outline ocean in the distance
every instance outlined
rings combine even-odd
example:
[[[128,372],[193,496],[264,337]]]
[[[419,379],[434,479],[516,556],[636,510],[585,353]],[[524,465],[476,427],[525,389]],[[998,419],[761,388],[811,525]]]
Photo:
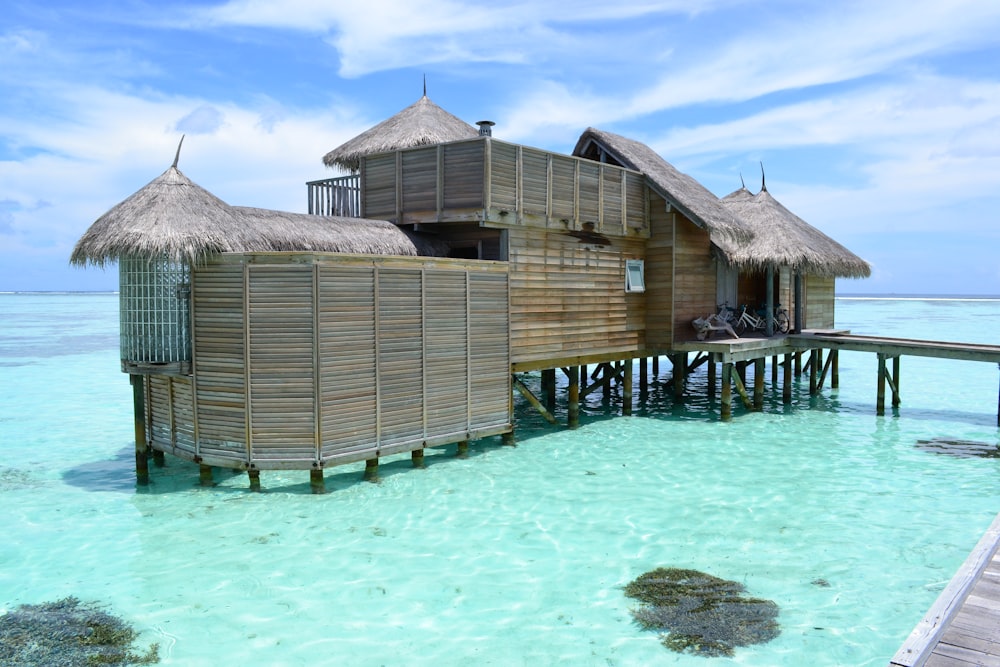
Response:
[[[362,483],[363,463],[327,471],[327,495],[311,495],[306,472],[263,472],[264,493],[250,493],[245,475],[219,471],[214,488],[199,487],[197,466],[168,457],[166,468],[151,467],[152,485],[135,488],[131,386],[119,369],[115,294],[0,294],[0,611],[72,596],[102,605],[137,628],[140,647],[157,642],[163,665],[498,665],[815,665],[885,665],[967,556],[1000,508],[1000,459],[951,456],[945,443],[959,440],[997,446],[998,368],[992,364],[903,357],[901,371],[902,408],[875,417],[876,368],[874,354],[841,353],[840,388],[809,398],[807,377],[797,384],[789,407],[768,381],[764,413],[747,413],[737,404],[731,423],[717,421],[718,399],[705,398],[705,367],[689,379],[689,396],[675,402],[665,358],[643,406],[630,418],[620,417],[619,393],[604,405],[599,391],[589,395],[578,431],[550,426],[525,405],[518,404],[518,447],[502,447],[497,437],[473,444],[468,459],[456,459],[454,447],[428,451],[425,470],[412,470],[408,455],[383,460],[381,484]],[[692,568],[744,583],[749,594],[778,603],[781,634],[770,643],[737,649],[732,659],[673,654],[633,622],[624,584],[658,566]],[[837,299],[837,324],[856,333],[986,343],[1000,341],[1000,299],[910,298],[891,296]]]

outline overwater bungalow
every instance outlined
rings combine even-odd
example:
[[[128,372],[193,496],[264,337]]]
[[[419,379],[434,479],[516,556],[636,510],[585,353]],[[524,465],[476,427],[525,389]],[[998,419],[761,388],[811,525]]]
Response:
[[[424,98],[324,156],[323,161],[348,173],[308,183],[308,215],[227,205],[173,167],[99,218],[80,239],[70,261],[80,265],[119,262],[122,370],[132,375],[137,419],[137,471],[143,476],[147,449],[195,461],[209,480],[212,466],[245,469],[256,486],[262,469],[309,469],[314,486],[321,487],[324,467],[364,460],[372,473],[380,456],[410,451],[418,464],[425,448],[513,432],[512,387],[527,391],[517,375],[540,370],[553,394],[557,369],[569,378],[571,419],[587,364],[605,384],[617,377],[631,387],[631,359],[670,355],[696,337],[691,321],[715,310],[730,290],[728,276],[775,270],[780,276],[807,275],[808,297],[831,306],[806,308],[808,326],[832,319],[833,275],[841,275],[832,245],[812,245],[819,232],[787,238],[799,254],[782,252],[780,226],[806,225],[762,191],[747,206],[718,198],[640,142],[591,128],[584,132],[571,156],[494,139],[489,120],[477,130]],[[757,289],[740,279],[739,298]],[[865,275],[868,267],[858,259],[850,272]]]

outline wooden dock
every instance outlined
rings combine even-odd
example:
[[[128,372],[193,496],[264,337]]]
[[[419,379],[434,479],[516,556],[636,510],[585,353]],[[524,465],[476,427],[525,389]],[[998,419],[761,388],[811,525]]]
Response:
[[[951,581],[890,662],[889,667],[941,667],[1000,666],[1000,550],[1000,514],[992,524]]]

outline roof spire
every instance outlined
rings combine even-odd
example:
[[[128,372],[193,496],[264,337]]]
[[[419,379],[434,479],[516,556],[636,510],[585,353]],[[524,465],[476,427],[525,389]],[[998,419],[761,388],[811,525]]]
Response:
[[[182,135],[176,151],[175,158],[172,165],[172,168],[177,168],[180,153],[184,138],[185,135]]]
[[[742,174],[742,172],[740,172],[741,185],[743,189],[746,189],[745,183]]]
[[[762,161],[760,162],[762,177],[762,184],[761,191],[764,192],[766,191],[765,177],[763,165]]]
[[[426,73],[424,73],[423,78],[423,96],[426,97],[427,95],[427,88]]]

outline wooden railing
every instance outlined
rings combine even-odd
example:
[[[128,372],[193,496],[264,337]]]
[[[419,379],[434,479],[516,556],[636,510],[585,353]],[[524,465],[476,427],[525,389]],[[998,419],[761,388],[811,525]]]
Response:
[[[350,217],[361,217],[361,199],[360,176],[355,174],[345,176],[307,182],[308,192],[308,213],[319,215]]]

